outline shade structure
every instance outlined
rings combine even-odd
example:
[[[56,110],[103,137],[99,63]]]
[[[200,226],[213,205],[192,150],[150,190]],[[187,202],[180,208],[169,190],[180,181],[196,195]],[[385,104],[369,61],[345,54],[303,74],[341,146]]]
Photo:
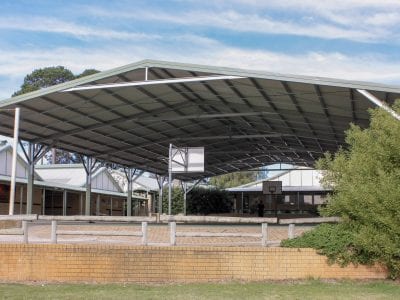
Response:
[[[365,90],[390,105],[400,96],[400,87],[335,79],[289,75],[236,69],[148,60],[139,62],[27,94],[0,101],[0,134],[11,136],[13,128],[13,112],[6,109],[21,108],[20,139],[51,146],[129,167],[133,167],[158,174],[167,174],[169,143],[182,147],[205,147],[205,173],[177,174],[178,179],[191,179],[207,177],[281,162],[310,166],[327,151],[335,151],[344,144],[344,132],[352,122],[365,128],[369,122],[368,109],[376,106],[357,90]]]

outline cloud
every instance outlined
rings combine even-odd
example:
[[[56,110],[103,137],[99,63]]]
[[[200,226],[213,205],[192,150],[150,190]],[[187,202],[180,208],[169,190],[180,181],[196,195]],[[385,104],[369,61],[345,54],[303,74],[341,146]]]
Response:
[[[395,27],[399,25],[400,19],[397,12],[400,8],[400,1],[394,0],[384,0],[378,1],[368,0],[364,1],[360,0],[338,1],[340,0],[324,1],[306,0],[302,1],[296,0],[283,1],[279,0],[262,1],[248,0],[235,0],[233,1],[216,1],[194,7],[178,8],[172,12],[168,12],[155,9],[150,10],[142,9],[107,10],[97,7],[86,7],[85,9],[90,15],[105,18],[120,18],[177,24],[185,28],[195,27],[217,28],[239,32],[253,32],[265,34],[279,34],[303,36],[327,39],[343,39],[360,42],[385,42],[399,39],[399,28]]]
[[[149,43],[118,45],[90,49],[66,47],[51,49],[43,49],[29,50],[13,49],[12,51],[0,50],[0,77],[6,79],[0,80],[0,98],[7,98],[16,90],[22,82],[24,76],[35,69],[49,66],[62,65],[70,69],[76,74],[87,68],[94,68],[105,70],[144,59],[156,59],[192,63],[260,70],[271,72],[317,76],[366,81],[400,84],[400,62],[391,60],[384,57],[372,54],[364,54],[355,56],[350,56],[337,52],[306,52],[293,55],[264,50],[252,50],[228,46],[211,39],[192,35],[174,36],[175,42],[169,45]],[[169,40],[173,38],[164,37]]]
[[[86,26],[53,18],[45,17],[9,17],[5,16],[5,17],[0,18],[0,29],[7,30],[17,30],[24,31],[45,32],[69,35],[80,39],[95,38],[105,39],[130,40],[140,40],[157,39],[161,36],[154,34],[150,34],[138,32],[133,32],[99,28],[99,27]]]

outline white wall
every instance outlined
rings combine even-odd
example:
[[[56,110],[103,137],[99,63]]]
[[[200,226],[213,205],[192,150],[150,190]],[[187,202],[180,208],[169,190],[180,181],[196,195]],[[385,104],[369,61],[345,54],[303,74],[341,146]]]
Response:
[[[0,155],[0,175],[9,176],[11,176],[12,154],[12,151],[9,149],[6,150],[1,152]],[[21,178],[27,178],[28,170],[27,170],[25,165],[21,162],[21,159],[17,159],[16,177]]]
[[[109,191],[120,192],[120,191],[113,181],[110,178],[106,173],[108,171],[104,170],[94,178],[92,180],[92,188],[94,189],[105,190]]]

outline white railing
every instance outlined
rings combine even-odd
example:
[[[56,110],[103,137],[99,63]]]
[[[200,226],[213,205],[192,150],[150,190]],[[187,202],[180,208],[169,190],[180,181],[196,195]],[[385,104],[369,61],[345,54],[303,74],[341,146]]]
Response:
[[[177,232],[176,227],[177,229],[176,222],[169,222],[170,234],[170,245],[173,246],[177,245],[176,237],[242,237],[247,238],[245,237],[260,238],[261,240],[261,246],[266,247],[268,238],[268,230],[267,223],[261,223],[261,234],[251,233],[229,233],[225,232],[221,233],[201,232]]]
[[[86,230],[59,230],[58,227],[57,220],[51,220],[51,243],[56,245],[59,235],[74,235],[97,236],[122,236],[137,237],[141,237],[141,245],[148,245],[147,236],[147,232],[148,222],[141,222],[141,232],[124,231],[120,231]]]
[[[28,221],[32,221],[37,220],[37,215],[6,215],[0,215],[0,221],[21,221],[23,227],[19,228],[14,228],[0,229],[0,235],[22,235],[23,240],[22,238],[23,243],[28,243]]]
[[[339,223],[341,218],[333,217],[303,218],[293,219],[281,219],[278,223],[276,218],[252,218],[230,217],[208,216],[162,216],[140,217],[134,216],[130,217],[122,216],[52,216],[36,215],[0,215],[0,221],[21,221],[23,227],[19,228],[0,229],[0,235],[23,235],[23,243],[28,243],[28,222],[36,222],[51,221],[51,233],[50,242],[56,244],[60,235],[69,236],[75,235],[88,236],[114,236],[141,237],[141,245],[148,245],[148,223],[167,223],[169,227],[169,245],[174,246],[177,244],[177,237],[216,237],[259,238],[261,246],[266,247],[268,244],[268,224],[273,224],[288,225],[288,238],[291,239],[295,237],[295,224]],[[184,224],[261,224],[261,233],[236,232],[177,232],[177,223]],[[64,230],[58,228],[59,222],[67,223],[76,222],[94,222],[141,223],[141,231],[132,232],[134,231],[100,230]]]

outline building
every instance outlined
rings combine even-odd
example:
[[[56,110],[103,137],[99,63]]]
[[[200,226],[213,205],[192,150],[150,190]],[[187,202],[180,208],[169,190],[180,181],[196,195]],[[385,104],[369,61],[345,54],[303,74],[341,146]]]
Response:
[[[59,164],[55,165],[35,165],[32,213],[36,214],[51,215],[83,215],[85,211],[86,174],[82,164],[74,164],[66,165]],[[105,167],[100,167],[91,177],[92,189],[90,208],[90,215],[126,215],[126,193]],[[0,147],[0,214],[9,214],[9,199],[11,171],[12,146],[7,144]],[[26,189],[28,173],[28,164],[19,154],[17,157],[16,180],[16,193],[14,209],[14,214],[22,214],[26,213]],[[148,207],[152,194],[133,191],[133,213],[137,215],[147,215],[149,211]],[[147,189],[143,183],[140,190]],[[149,192],[151,187],[146,187]]]
[[[269,178],[260,180],[236,187],[228,188],[227,191],[231,194],[233,201],[233,208],[235,213],[245,215],[257,215],[257,209],[260,202],[264,205],[264,215],[275,214],[283,216],[286,215],[301,214],[299,215],[317,214],[317,207],[325,203],[327,194],[331,191],[324,188],[321,184],[322,171],[309,168],[299,168],[282,172]],[[262,189],[264,181],[282,181],[282,195],[264,195]]]

